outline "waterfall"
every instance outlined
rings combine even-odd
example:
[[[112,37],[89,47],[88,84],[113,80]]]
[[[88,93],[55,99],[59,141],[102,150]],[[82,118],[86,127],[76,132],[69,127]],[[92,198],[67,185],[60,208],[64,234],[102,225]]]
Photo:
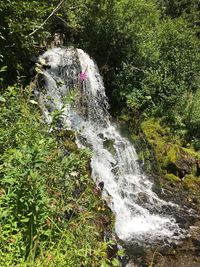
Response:
[[[125,138],[121,136],[115,125],[111,123],[108,104],[102,79],[95,63],[87,54],[80,49],[66,48],[54,48],[44,53],[40,58],[38,62],[43,62],[42,79],[42,89],[38,89],[39,101],[48,122],[52,122],[53,114],[56,110],[60,111],[60,127],[72,129],[79,133],[77,136],[77,144],[81,147],[89,146],[92,151],[91,165],[94,182],[104,182],[104,188],[101,196],[106,200],[108,205],[114,213],[116,218],[115,227],[116,233],[120,239],[128,242],[149,243],[153,243],[159,241],[168,240],[168,242],[178,240],[183,236],[183,231],[168,210],[179,210],[178,206],[160,199],[152,190],[152,182],[141,171],[137,162],[137,155],[133,145]],[[86,71],[87,76],[84,81],[80,81],[79,75],[81,71]]]

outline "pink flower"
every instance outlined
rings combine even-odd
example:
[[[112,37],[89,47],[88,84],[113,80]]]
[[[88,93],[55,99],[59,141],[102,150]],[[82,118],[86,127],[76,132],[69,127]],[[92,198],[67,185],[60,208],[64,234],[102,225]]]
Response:
[[[80,75],[80,80],[82,81],[86,80],[88,76],[86,72],[85,70],[85,72],[81,72]]]

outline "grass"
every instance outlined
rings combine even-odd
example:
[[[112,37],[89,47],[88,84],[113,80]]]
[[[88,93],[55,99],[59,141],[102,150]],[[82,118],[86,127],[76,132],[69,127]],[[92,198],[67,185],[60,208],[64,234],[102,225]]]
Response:
[[[29,87],[25,88],[16,85],[8,88],[0,98],[0,194],[0,267],[60,266],[74,267],[83,266],[119,266],[118,259],[108,259],[107,249],[111,241],[104,243],[104,227],[111,227],[111,217],[110,212],[98,195],[94,194],[94,186],[90,175],[89,166],[91,152],[87,150],[79,150],[73,142],[73,138],[54,138],[58,134],[49,131],[48,126],[44,124],[38,104],[31,100],[31,91]],[[65,154],[63,149],[68,141],[67,148],[70,143],[70,153]]]

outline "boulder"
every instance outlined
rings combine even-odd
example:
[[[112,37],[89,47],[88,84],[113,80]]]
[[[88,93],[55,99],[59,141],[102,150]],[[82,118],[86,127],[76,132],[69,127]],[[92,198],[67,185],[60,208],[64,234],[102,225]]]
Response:
[[[169,162],[167,167],[167,171],[170,173],[172,173],[182,179],[186,174],[190,174],[193,173],[196,166],[196,159],[195,159],[191,157],[183,157],[178,159],[174,162]]]

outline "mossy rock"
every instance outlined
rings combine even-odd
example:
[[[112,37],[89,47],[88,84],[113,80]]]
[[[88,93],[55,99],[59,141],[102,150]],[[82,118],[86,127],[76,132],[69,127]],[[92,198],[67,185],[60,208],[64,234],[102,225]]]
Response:
[[[141,128],[145,136],[147,141],[153,149],[158,166],[161,173],[170,173],[182,179],[186,174],[192,174],[197,177],[200,173],[200,157],[199,153],[195,152],[191,147],[191,149],[185,148],[180,146],[180,141],[175,140],[171,134],[169,128],[160,124],[160,122],[154,119],[150,119],[145,121],[141,124]]]
[[[115,152],[114,144],[113,140],[108,139],[103,142],[103,147],[109,151],[112,155],[115,155],[116,151]]]
[[[186,189],[197,190],[199,190],[200,188],[200,177],[196,177],[190,174],[191,175],[186,175],[184,179],[183,184]]]
[[[176,161],[171,161],[167,166],[167,170],[173,173],[181,178],[182,178],[187,174],[196,174],[197,170],[196,164],[196,160],[194,158],[188,157],[180,157],[180,155]]]
[[[170,131],[168,127],[161,126],[161,125],[158,120],[152,119],[150,119],[143,122],[142,121],[141,128],[142,130],[148,140],[148,142],[157,144],[157,146],[159,142],[164,143],[162,142],[166,143],[168,141],[170,141]]]
[[[63,141],[62,144],[67,151],[72,152],[79,150],[78,149],[78,148],[75,142],[72,141],[68,139],[68,140]]]
[[[167,173],[166,175],[165,173],[165,177],[164,175],[165,179],[166,179],[171,182],[176,183],[181,181],[180,178],[173,174],[169,173]]]
[[[57,136],[63,140],[68,139],[72,140],[70,141],[75,141],[76,139],[76,135],[74,131],[66,129],[62,129],[64,130],[61,130],[57,132]]]

